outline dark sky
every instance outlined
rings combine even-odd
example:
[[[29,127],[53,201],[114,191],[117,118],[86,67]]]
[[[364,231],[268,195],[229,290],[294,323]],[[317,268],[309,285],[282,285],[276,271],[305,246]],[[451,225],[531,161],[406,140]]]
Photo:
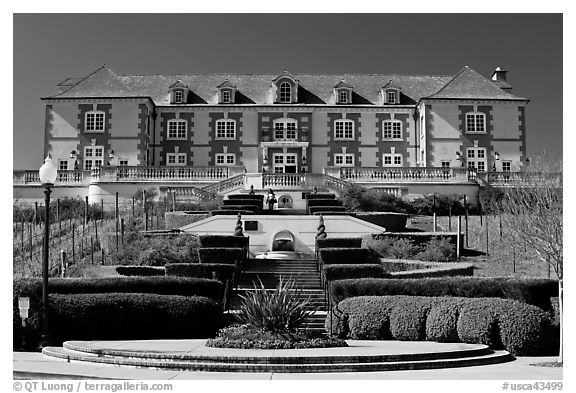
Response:
[[[508,70],[508,81],[513,87],[514,94],[531,99],[527,111],[528,149],[531,154],[544,150],[555,155],[562,155],[562,14],[232,14],[206,15],[190,14],[14,14],[14,168],[34,169],[41,165],[44,127],[44,106],[39,98],[56,93],[56,84],[70,76],[84,76],[106,63],[118,74],[237,72],[242,73],[280,72],[285,69],[292,72],[329,73],[388,73],[453,75],[466,64],[489,78],[496,65]]]

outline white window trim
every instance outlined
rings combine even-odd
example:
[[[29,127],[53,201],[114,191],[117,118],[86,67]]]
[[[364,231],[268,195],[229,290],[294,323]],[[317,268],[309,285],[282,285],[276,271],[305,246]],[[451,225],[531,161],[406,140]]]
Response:
[[[467,112],[465,115],[465,132],[469,134],[486,134],[487,132],[486,114],[481,112]],[[468,127],[468,116],[470,115],[474,115],[474,126],[475,130],[474,131],[470,131]],[[483,126],[484,130],[482,131],[476,131],[477,127],[477,121],[476,116],[478,116],[479,114],[482,118]]]
[[[95,133],[101,133],[105,132],[106,126],[105,127],[106,121],[106,116],[105,112],[97,110],[92,110],[94,111],[89,111],[85,113],[85,115],[84,132]],[[100,129],[96,129],[96,115],[101,114],[103,119],[102,122],[102,128]],[[90,116],[93,115],[94,117],[94,125],[95,129],[91,130],[88,129],[88,117]]]
[[[118,165],[121,166],[128,166],[129,164],[129,160],[127,159],[119,159],[118,161]],[[123,164],[124,163],[126,164]]]
[[[385,167],[402,167],[403,165],[403,155],[398,153],[393,153],[395,154],[389,153],[384,153],[382,156],[382,166]],[[385,164],[385,159],[386,157],[390,157],[391,163],[389,164]],[[400,157],[400,161],[399,165],[394,163],[396,157]]]
[[[486,150],[488,150],[484,147],[468,147],[466,150],[466,165],[468,168],[472,167],[470,164],[473,164],[473,167],[479,170],[478,167],[478,162],[483,162],[484,164],[484,170],[481,172],[486,172],[488,171],[487,162],[487,157]],[[484,157],[482,158],[478,158],[478,154],[476,153],[479,151],[483,151],[484,153]],[[474,156],[473,158],[469,158],[469,151],[475,151]]]
[[[338,103],[341,104],[349,104],[349,91],[342,89],[340,90],[338,90]],[[341,98],[344,97],[344,100]]]
[[[292,103],[292,86],[289,82],[285,81],[281,82],[278,86],[278,102],[281,103]],[[288,91],[289,95],[288,96],[288,100],[283,100],[283,94],[282,89],[286,84],[288,87]]]
[[[296,174],[298,171],[298,154],[296,153],[273,153],[272,161],[273,167],[273,173],[286,173],[285,171],[285,167],[288,166],[295,166],[296,168]],[[294,157],[294,164],[287,164],[286,161],[287,156]],[[282,157],[282,163],[276,163],[276,157]],[[276,168],[280,168],[281,167],[282,168],[282,172],[276,172]]]
[[[441,160],[441,168],[443,168],[447,169],[452,167],[452,162],[449,160]],[[444,163],[448,163],[448,166],[443,166]]]
[[[298,139],[298,121],[294,119],[288,118],[280,118],[282,119],[277,119],[273,121],[273,130],[274,140],[281,140],[286,141],[288,140],[293,141],[297,141]],[[294,123],[295,127],[295,137],[293,138],[288,139],[287,136],[288,131],[287,126],[288,123]],[[277,124],[282,124],[283,136],[282,138],[276,138],[276,128]]]
[[[351,153],[338,153],[334,154],[334,165],[340,167],[354,167],[355,165],[355,154]],[[346,163],[346,159],[347,157],[351,157],[352,158],[352,162],[350,163]],[[342,164],[338,164],[336,160],[340,157],[342,160]]]
[[[512,160],[503,160],[502,163],[502,171],[507,173],[512,171]],[[504,167],[504,163],[509,164],[509,166],[508,170],[505,170]]]
[[[104,146],[100,145],[91,145],[87,146],[84,146],[83,165],[84,170],[88,170],[87,165],[88,162],[91,162],[91,169],[97,167],[96,163],[100,161],[100,166],[104,165]],[[97,148],[102,150],[102,155],[96,157],[96,152]],[[88,156],[87,152],[90,148],[92,153]]]
[[[67,159],[62,159],[58,160],[58,170],[68,170],[69,163]],[[64,166],[65,166],[65,168],[61,168]],[[66,165],[63,165],[64,164]]]
[[[175,90],[174,93],[174,103],[175,103],[179,104],[184,102],[184,92],[181,90]]]
[[[234,153],[216,153],[215,156],[215,165],[218,166],[235,166],[236,164],[236,154]],[[218,159],[219,157],[223,157],[223,161],[222,163],[218,163]],[[229,158],[232,157],[233,159],[231,163],[228,162],[228,158]]]
[[[166,153],[166,166],[186,166],[187,164],[187,154],[185,153]],[[184,163],[179,163],[179,157],[181,157],[184,156]],[[169,157],[174,157],[174,163],[170,163]]]
[[[221,95],[222,100],[221,103],[230,103],[232,102],[231,95],[232,95],[230,90],[222,90]]]
[[[388,119],[390,120],[384,120],[382,123],[382,139],[388,141],[403,141],[403,126],[402,121],[398,120]],[[393,137],[394,133],[393,128],[393,124],[400,124],[400,137]],[[391,127],[392,137],[388,138],[385,135],[385,125],[387,124],[391,124]]]
[[[389,104],[397,104],[397,90],[392,89],[388,89],[387,91],[386,89],[386,103]],[[390,96],[392,95],[393,96],[393,100],[390,100]]]
[[[237,136],[236,127],[236,121],[232,119],[221,119],[216,121],[215,126],[215,139],[218,140],[236,140],[236,134]],[[226,137],[227,129],[227,125],[225,124],[224,127],[224,137],[222,137],[218,136],[218,125],[222,123],[226,123],[228,123],[229,122],[234,124],[234,136],[232,137]]]
[[[172,119],[167,122],[166,135],[166,139],[169,140],[187,140],[187,133],[188,129],[186,120],[178,119]],[[172,124],[176,124],[176,135],[178,135],[178,132],[179,126],[177,125],[181,123],[183,123],[185,128],[184,137],[171,137],[170,134],[170,125]]]
[[[334,120],[334,140],[354,140],[355,138],[355,122],[352,120],[344,119]],[[350,137],[338,137],[337,134],[337,124],[339,123],[344,123],[342,124],[351,123],[352,125],[352,136]],[[345,128],[347,128],[343,125],[342,129],[344,134],[345,134]]]

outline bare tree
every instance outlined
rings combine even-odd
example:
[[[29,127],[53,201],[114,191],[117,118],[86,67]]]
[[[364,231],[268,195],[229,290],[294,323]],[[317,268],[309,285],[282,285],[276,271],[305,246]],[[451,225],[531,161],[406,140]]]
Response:
[[[515,244],[532,252],[552,269],[558,279],[559,291],[560,337],[560,345],[559,362],[563,362],[563,336],[562,332],[563,304],[563,201],[562,178],[562,163],[540,156],[531,160],[530,164],[518,173],[511,173],[508,182],[509,187],[504,188],[504,193],[501,200],[496,204],[501,213],[506,215],[508,223],[506,227]]]

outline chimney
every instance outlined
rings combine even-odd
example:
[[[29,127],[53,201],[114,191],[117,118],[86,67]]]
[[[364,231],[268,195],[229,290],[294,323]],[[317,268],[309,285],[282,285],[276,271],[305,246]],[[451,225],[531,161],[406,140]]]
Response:
[[[491,78],[493,81],[497,81],[506,82],[506,76],[507,72],[506,70],[502,70],[500,66],[498,66],[493,73],[491,77]]]

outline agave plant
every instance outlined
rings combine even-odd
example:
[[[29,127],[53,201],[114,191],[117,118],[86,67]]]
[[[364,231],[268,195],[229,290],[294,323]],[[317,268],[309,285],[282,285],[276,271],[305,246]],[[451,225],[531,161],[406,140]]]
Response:
[[[266,290],[264,285],[259,279],[259,284],[254,283],[254,291],[247,292],[245,296],[240,296],[243,300],[239,310],[238,318],[241,322],[266,331],[285,337],[290,337],[302,324],[306,318],[312,312],[307,309],[310,303],[310,298],[304,299],[300,296],[301,289],[296,287],[294,281],[285,281],[281,278],[277,286],[274,290]]]

